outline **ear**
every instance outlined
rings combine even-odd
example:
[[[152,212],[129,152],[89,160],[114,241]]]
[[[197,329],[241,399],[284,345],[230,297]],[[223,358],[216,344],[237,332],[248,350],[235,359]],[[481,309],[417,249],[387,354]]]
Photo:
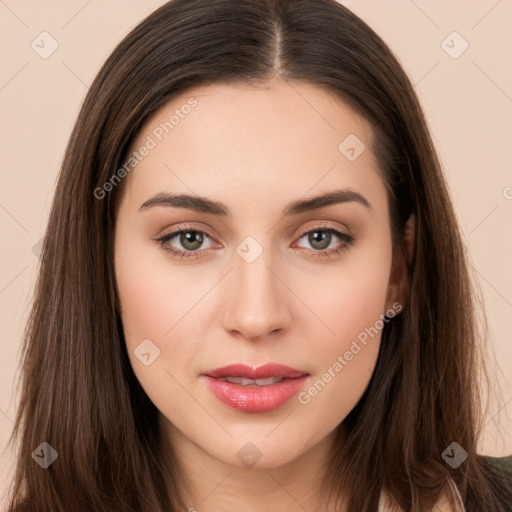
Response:
[[[406,305],[409,296],[408,269],[414,257],[415,233],[415,215],[413,212],[406,223],[400,244],[394,252],[391,272],[386,300],[386,311],[391,308],[396,303],[401,304],[401,309]]]

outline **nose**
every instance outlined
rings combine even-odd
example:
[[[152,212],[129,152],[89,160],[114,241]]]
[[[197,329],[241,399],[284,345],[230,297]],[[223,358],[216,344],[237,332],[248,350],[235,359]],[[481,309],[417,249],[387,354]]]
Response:
[[[269,250],[265,250],[255,261],[249,263],[237,254],[234,255],[234,267],[225,285],[224,291],[225,303],[223,316],[224,328],[233,335],[253,341],[264,339],[279,332],[287,331],[291,321],[291,315],[289,307],[292,294],[285,284],[286,280],[281,267],[273,259]]]

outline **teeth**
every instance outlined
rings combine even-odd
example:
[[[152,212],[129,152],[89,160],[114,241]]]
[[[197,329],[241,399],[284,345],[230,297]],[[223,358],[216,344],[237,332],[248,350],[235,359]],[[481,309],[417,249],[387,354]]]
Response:
[[[226,378],[222,378],[222,380],[232,383],[237,384],[241,384],[242,382],[242,378],[240,377],[228,377]]]
[[[283,380],[282,378],[270,377],[269,378],[263,379],[256,379],[255,381],[258,386],[266,386],[274,384]]]
[[[245,386],[251,385],[264,386],[268,386],[282,381],[284,378],[271,377],[263,379],[253,379],[241,377],[227,377],[219,379],[224,381]]]

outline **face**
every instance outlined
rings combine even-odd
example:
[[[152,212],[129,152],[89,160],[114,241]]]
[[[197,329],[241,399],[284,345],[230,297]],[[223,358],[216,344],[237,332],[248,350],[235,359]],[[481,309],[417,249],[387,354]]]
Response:
[[[134,373],[159,412],[165,431],[174,442],[193,445],[215,460],[241,467],[257,462],[258,467],[269,468],[289,463],[328,439],[360,399],[374,371],[383,325],[400,309],[397,283],[392,278],[392,249],[387,193],[371,149],[372,127],[343,102],[313,85],[273,82],[257,88],[216,85],[190,90],[163,107],[146,123],[133,144],[131,166],[116,220],[115,269],[126,343]],[[324,195],[327,199],[310,202]]]

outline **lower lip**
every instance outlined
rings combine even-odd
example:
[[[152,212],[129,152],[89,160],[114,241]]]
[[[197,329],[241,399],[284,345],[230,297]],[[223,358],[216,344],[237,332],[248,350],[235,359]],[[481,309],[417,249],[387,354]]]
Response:
[[[244,386],[227,382],[207,376],[204,376],[210,389],[219,400],[229,406],[237,410],[244,412],[265,412],[273,410],[281,406],[296,394],[300,390],[308,376],[305,375],[301,377],[286,379],[278,383],[266,386],[258,386],[256,385]]]

